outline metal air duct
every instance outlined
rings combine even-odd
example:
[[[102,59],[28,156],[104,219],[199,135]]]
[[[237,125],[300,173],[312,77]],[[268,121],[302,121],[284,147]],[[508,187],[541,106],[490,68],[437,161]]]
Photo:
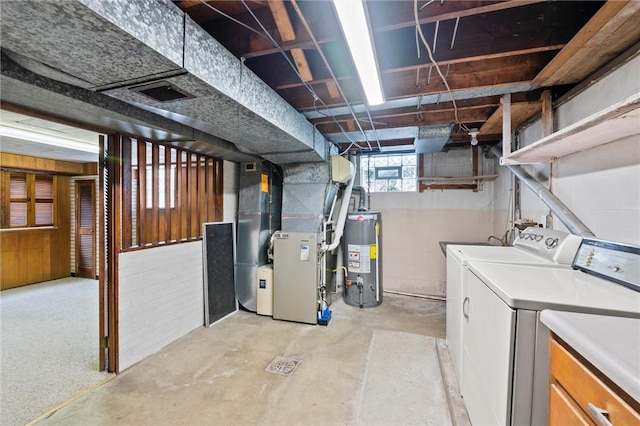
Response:
[[[230,142],[246,153],[259,155],[275,164],[324,161],[328,152],[327,141],[307,120],[169,0],[146,1],[102,0],[26,0],[2,3],[1,46],[26,58],[21,64],[52,80],[61,80],[95,92],[105,94]]]
[[[238,230],[238,237],[236,267],[236,288],[238,300],[246,310],[255,312],[257,308],[257,276],[258,268],[267,264],[267,248],[271,235],[281,227],[282,181],[281,173],[276,166],[267,162],[250,162],[241,164],[239,187]]]

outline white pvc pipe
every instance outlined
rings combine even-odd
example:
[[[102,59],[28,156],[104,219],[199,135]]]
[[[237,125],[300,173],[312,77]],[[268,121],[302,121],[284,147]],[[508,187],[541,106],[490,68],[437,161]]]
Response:
[[[336,248],[339,244],[342,237],[348,211],[350,199],[355,179],[355,165],[350,161],[350,178],[348,182],[347,187],[343,195],[338,219],[335,231],[333,235],[333,242],[328,246],[325,241],[321,247],[321,251],[330,251]]]

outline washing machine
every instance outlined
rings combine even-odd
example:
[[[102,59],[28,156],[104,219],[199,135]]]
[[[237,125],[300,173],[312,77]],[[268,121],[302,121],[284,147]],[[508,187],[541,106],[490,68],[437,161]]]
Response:
[[[540,323],[540,312],[545,309],[622,317],[640,318],[640,247],[584,238],[570,268],[554,268],[529,265],[469,261],[466,273],[466,289],[463,295],[463,353],[461,390],[472,424],[546,424],[548,415],[549,345],[549,330]]]
[[[564,232],[543,228],[530,227],[521,232],[516,238],[513,245],[508,247],[496,246],[456,245],[448,244],[446,251],[446,342],[451,356],[455,374],[460,387],[462,380],[461,374],[463,361],[462,346],[463,291],[466,285],[466,273],[468,262],[473,261],[538,265],[553,267],[569,268],[582,239],[577,236]]]

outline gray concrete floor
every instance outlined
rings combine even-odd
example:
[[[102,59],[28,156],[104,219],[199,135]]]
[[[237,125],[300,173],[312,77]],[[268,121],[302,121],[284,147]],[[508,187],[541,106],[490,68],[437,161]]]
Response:
[[[347,305],[334,295],[333,318],[328,326],[314,326],[274,320],[246,312],[238,312],[207,328],[198,329],[124,372],[92,392],[75,400],[39,423],[48,424],[82,425],[93,424],[211,424],[238,425],[261,424],[269,425],[296,424],[320,425],[351,424],[457,424],[469,422],[452,378],[450,359],[442,344],[445,333],[445,303],[405,296],[385,295],[383,305],[375,308],[361,309]],[[290,377],[266,372],[265,367],[277,356],[291,357],[301,361]]]

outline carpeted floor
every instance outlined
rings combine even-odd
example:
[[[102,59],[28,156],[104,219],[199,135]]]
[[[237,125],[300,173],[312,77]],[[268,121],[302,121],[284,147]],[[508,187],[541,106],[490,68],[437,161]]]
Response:
[[[110,374],[98,371],[98,281],[72,277],[0,292],[0,425],[24,425],[86,389],[109,378]]]

